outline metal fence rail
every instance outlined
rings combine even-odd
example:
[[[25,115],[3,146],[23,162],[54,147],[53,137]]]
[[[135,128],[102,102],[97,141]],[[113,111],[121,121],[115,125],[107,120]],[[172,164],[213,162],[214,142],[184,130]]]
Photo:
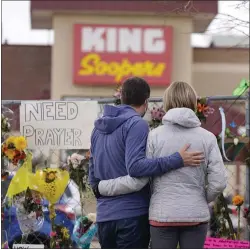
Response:
[[[241,127],[246,127],[249,139],[249,101],[248,96],[242,96],[238,97],[230,96],[209,96],[210,104],[215,110],[214,114],[208,117],[206,123],[202,124],[202,126],[217,135],[221,132],[221,121],[218,109],[220,106],[223,107],[226,115],[227,123],[227,127],[230,128],[233,134],[238,134],[237,130]],[[228,186],[225,191],[224,194],[228,199],[229,206],[232,210],[231,218],[235,229],[237,228],[237,217],[235,214],[235,209],[230,203],[233,195],[240,194],[245,197],[245,205],[249,205],[249,178],[250,180],[249,169],[246,165],[245,160],[247,156],[247,148],[246,137],[241,143],[241,138],[237,147],[231,146],[231,149],[227,149],[228,157],[233,157],[233,161],[230,163],[225,162],[225,166],[228,174]],[[68,155],[70,155],[74,152],[82,153],[85,151],[67,150],[43,150],[39,149],[32,153],[35,159],[32,164],[41,167],[45,167],[46,164],[53,164],[53,161],[61,165],[65,164]],[[11,123],[13,129],[10,133],[10,135],[15,135],[19,134],[19,120],[20,118],[19,107],[22,101],[20,100],[2,100],[2,108],[5,107],[13,111]],[[71,207],[73,211],[78,211],[80,204],[78,187],[72,184],[71,187],[64,196],[64,203]],[[20,232],[16,232],[16,236],[10,228],[10,224],[18,222],[16,217],[13,215],[8,217],[8,224],[6,220],[4,226],[7,233],[7,237],[12,238],[15,243],[20,237]],[[86,213],[95,212],[95,199],[91,196],[86,198],[85,203],[85,207]],[[100,109],[98,115],[102,115],[104,104],[114,104],[114,98],[96,98],[93,100],[98,101]],[[149,109],[156,107],[160,107],[162,104],[162,98],[150,98],[149,103]],[[241,239],[247,239],[249,233],[246,226],[246,222],[244,218],[241,218],[242,223],[241,234]],[[43,234],[38,232],[35,236],[30,238],[34,242],[44,242],[48,239]],[[218,218],[213,218],[210,224],[210,235],[216,235],[216,226]],[[8,165],[7,167],[9,171],[15,172],[17,170],[14,166]],[[2,186],[2,199],[6,192],[8,185]],[[69,100],[80,101],[86,99],[74,97],[75,98],[66,98]],[[146,115],[145,119],[150,119],[150,111]],[[233,139],[228,139],[228,142],[233,142]],[[236,125],[236,127],[232,126],[233,121]]]

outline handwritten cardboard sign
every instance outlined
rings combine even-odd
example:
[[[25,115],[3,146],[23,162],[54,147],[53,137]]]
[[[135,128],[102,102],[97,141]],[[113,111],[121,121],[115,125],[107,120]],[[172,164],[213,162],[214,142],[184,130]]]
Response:
[[[42,244],[13,244],[13,249],[44,249],[44,245]]]
[[[56,149],[89,149],[90,145],[90,138],[92,130],[94,126],[94,122],[97,118],[99,109],[97,101],[27,101],[21,103],[20,110],[20,133],[27,138],[29,149],[45,148]]]
[[[250,242],[248,241],[246,241],[230,240],[219,238],[215,238],[207,237],[205,243],[204,248],[207,249],[249,249],[250,247]]]

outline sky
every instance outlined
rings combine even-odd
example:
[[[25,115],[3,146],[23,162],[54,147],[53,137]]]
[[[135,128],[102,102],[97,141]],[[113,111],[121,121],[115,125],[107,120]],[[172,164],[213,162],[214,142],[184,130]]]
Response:
[[[30,1],[20,1],[2,0],[2,42],[6,41],[10,44],[33,44],[44,45],[53,44],[54,37],[53,36],[53,31],[45,30],[32,30],[30,20]],[[204,47],[208,46],[210,42],[211,38],[211,34],[228,34],[245,35],[245,33],[249,34],[249,27],[241,27],[241,25],[237,26],[235,29],[231,30],[232,22],[229,22],[229,17],[225,15],[222,15],[212,22],[207,31],[206,34],[201,35],[199,34],[192,34],[192,42],[193,46]],[[227,14],[243,20],[249,20],[249,9],[246,9],[244,6],[236,9],[237,4],[239,4],[239,1],[219,1],[219,13]]]

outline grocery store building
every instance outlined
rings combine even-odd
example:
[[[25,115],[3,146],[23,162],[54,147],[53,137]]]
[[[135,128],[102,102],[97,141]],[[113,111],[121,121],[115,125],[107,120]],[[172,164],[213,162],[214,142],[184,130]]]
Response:
[[[115,86],[128,76],[133,75],[144,77],[150,83],[153,97],[162,97],[163,90],[173,81],[178,80],[186,81],[192,84],[200,96],[221,95],[231,95],[232,91],[239,82],[241,78],[248,77],[248,50],[243,48],[192,48],[191,43],[191,33],[203,33],[218,13],[218,1],[194,1],[192,6],[186,5],[187,1],[125,1],[31,1],[31,24],[33,29],[54,29],[54,42],[51,53],[50,94],[52,99],[83,97],[89,98],[100,97],[112,97]]]

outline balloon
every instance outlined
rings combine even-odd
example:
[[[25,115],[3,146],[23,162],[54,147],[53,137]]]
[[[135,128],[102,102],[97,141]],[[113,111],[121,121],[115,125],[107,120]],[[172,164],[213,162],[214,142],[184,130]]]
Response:
[[[245,80],[247,79],[242,79],[240,83],[237,87],[233,92],[233,96],[241,96],[250,86],[250,81]]]

